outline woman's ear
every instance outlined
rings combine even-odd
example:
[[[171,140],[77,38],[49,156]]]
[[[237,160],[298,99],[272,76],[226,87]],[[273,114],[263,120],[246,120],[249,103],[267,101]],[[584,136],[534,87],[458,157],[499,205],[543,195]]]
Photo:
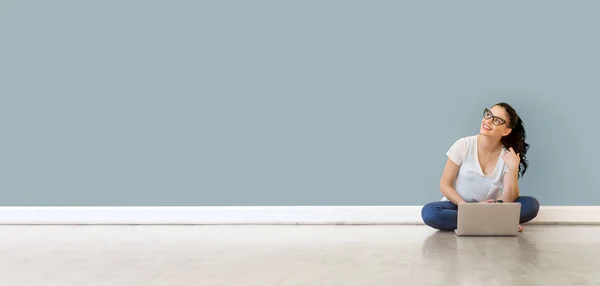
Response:
[[[503,133],[502,136],[506,136],[510,134],[512,131],[512,129],[510,128],[506,128]]]

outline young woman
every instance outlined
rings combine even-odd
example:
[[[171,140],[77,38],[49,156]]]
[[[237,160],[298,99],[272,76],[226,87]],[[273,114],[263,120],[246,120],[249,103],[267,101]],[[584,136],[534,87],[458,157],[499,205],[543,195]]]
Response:
[[[528,166],[526,155],[529,145],[525,142],[526,134],[523,123],[513,108],[508,103],[499,103],[484,111],[479,134],[458,139],[446,153],[448,157],[440,182],[440,190],[443,196],[441,201],[428,203],[422,209],[422,219],[427,225],[440,230],[453,230],[457,228],[457,205],[461,203],[492,203],[497,200],[505,202],[521,202],[520,224],[536,218],[539,208],[539,202],[534,197],[526,196],[521,196],[518,183],[518,179],[524,175]],[[521,224],[518,231],[522,231]]]

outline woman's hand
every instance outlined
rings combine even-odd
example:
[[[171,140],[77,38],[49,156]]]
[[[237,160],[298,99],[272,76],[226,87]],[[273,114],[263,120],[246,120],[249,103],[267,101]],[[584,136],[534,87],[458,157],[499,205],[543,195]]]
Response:
[[[489,199],[485,201],[481,201],[478,203],[493,203],[494,201],[494,199]]]
[[[509,150],[502,155],[502,158],[508,167],[509,170],[517,170],[520,163],[520,159],[519,154],[521,153],[515,153],[513,148],[511,147],[510,146]]]

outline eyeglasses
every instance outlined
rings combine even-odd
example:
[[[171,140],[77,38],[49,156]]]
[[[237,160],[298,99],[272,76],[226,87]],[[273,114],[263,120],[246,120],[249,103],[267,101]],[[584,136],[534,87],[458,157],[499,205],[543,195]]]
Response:
[[[496,126],[500,126],[504,124],[506,124],[506,120],[496,116],[494,116],[488,108],[485,108],[483,113],[483,117],[486,119],[488,119],[493,118],[492,123]]]

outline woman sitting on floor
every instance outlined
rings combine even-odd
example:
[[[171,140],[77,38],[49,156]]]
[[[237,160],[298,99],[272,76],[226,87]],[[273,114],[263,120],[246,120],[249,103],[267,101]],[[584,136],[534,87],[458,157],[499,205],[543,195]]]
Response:
[[[458,139],[451,147],[447,153],[448,158],[440,182],[440,190],[444,197],[439,201],[426,204],[422,209],[422,218],[425,224],[440,230],[453,230],[457,228],[457,221],[458,203],[490,203],[500,199],[505,202],[516,202],[521,203],[520,223],[528,222],[536,217],[539,209],[539,202],[533,197],[520,195],[518,180],[526,171],[528,163],[525,157],[529,146],[525,141],[526,134],[523,123],[513,108],[508,103],[498,103],[490,109],[485,108],[479,134]],[[518,231],[522,231],[521,224]]]

